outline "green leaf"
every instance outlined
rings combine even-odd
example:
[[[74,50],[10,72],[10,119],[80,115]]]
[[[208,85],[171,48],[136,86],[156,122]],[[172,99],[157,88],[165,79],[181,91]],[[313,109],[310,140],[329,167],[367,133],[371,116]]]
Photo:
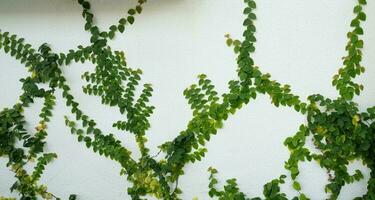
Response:
[[[353,19],[350,25],[352,27],[358,27],[360,25],[360,21],[358,19],[354,19],[354,21]]]
[[[229,47],[233,44],[233,40],[229,38],[226,40],[227,47],[228,45]]]
[[[108,34],[109,38],[112,39],[114,38],[115,34],[115,32],[114,31],[110,31]]]
[[[111,25],[109,29],[114,32],[117,31],[117,26],[113,25],[112,26]]]
[[[140,14],[142,11],[142,7],[140,6],[136,6],[136,11]]]
[[[359,35],[363,35],[364,33],[363,29],[361,27],[357,27],[354,31],[355,33]]]
[[[77,200],[77,195],[76,194],[72,194],[69,196],[69,200]]]
[[[123,33],[125,29],[125,26],[123,25],[119,25],[118,28],[119,32]]]
[[[86,9],[90,9],[91,7],[89,2],[85,1],[82,3],[83,8]]]
[[[126,23],[126,19],[125,18],[121,18],[119,21],[119,24],[125,25]]]
[[[293,184],[293,188],[298,191],[302,190],[301,189],[300,183],[296,181],[294,181]]]
[[[367,20],[366,19],[366,14],[364,12],[360,12],[359,14],[358,12],[358,19],[362,20],[363,21]]]
[[[362,6],[358,5],[356,6],[355,6],[353,11],[354,13],[358,13],[362,11]]]
[[[254,9],[255,7],[256,9],[256,5],[255,1],[249,1],[248,4],[249,7]]]
[[[133,9],[129,9],[128,12],[129,15],[135,15],[136,13],[137,12]]]
[[[359,3],[362,5],[366,5],[367,3],[367,1],[365,0],[359,0]]]
[[[133,16],[129,16],[128,15],[127,20],[130,24],[133,24],[135,20]]]

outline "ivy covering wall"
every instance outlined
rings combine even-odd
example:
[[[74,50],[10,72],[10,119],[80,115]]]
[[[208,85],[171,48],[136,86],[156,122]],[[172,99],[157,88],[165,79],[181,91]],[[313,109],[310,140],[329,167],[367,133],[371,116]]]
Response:
[[[348,173],[348,164],[354,160],[361,160],[371,171],[366,194],[355,199],[375,200],[375,120],[375,107],[370,107],[364,112],[360,112],[357,103],[353,101],[354,97],[360,95],[364,87],[354,79],[365,72],[365,67],[361,65],[364,43],[361,38],[364,33],[362,23],[367,19],[363,7],[367,4],[366,0],[357,0],[353,10],[355,17],[350,23],[351,31],[347,33],[346,53],[341,67],[333,78],[332,85],[339,94],[339,98],[331,99],[319,94],[312,94],[305,100],[292,93],[290,86],[282,84],[272,79],[270,74],[264,72],[256,64],[251,55],[255,52],[256,13],[257,6],[255,0],[245,0],[243,39],[236,39],[226,34],[226,43],[236,53],[237,71],[238,77],[228,82],[228,93],[219,94],[207,76],[203,74],[198,75],[197,83],[188,87],[183,93],[194,115],[187,125],[174,139],[159,145],[160,151],[157,155],[151,155],[147,143],[147,132],[151,125],[149,118],[157,105],[151,105],[149,101],[153,91],[151,84],[141,84],[142,70],[128,66],[124,52],[112,50],[108,43],[135,23],[137,15],[141,14],[146,0],[138,0],[137,6],[128,10],[127,14],[106,30],[102,30],[96,25],[89,1],[78,0],[76,4],[82,7],[82,16],[85,20],[84,29],[90,33],[90,45],[77,47],[66,52],[55,52],[47,43],[35,48],[22,38],[5,30],[0,31],[0,49],[24,65],[31,74],[21,79],[23,93],[13,107],[3,109],[0,113],[0,156],[7,158],[7,167],[13,172],[17,181],[10,187],[11,191],[20,195],[22,200],[37,199],[60,199],[39,182],[49,163],[58,158],[57,153],[45,151],[46,139],[48,135],[48,124],[53,114],[57,91],[61,93],[74,118],[65,117],[65,124],[77,141],[97,154],[118,163],[121,167],[120,176],[124,176],[132,185],[125,191],[134,199],[146,199],[148,195],[160,199],[179,199],[184,188],[179,187],[179,178],[184,175],[184,167],[188,164],[201,161],[208,150],[205,147],[212,137],[220,137],[220,131],[225,121],[246,105],[262,95],[269,96],[273,105],[277,107],[284,106],[292,108],[306,117],[307,123],[301,125],[298,132],[284,141],[284,145],[290,150],[290,156],[284,166],[290,174],[282,174],[264,185],[263,197],[248,197],[238,187],[235,179],[229,179],[223,188],[218,187],[217,170],[212,167],[208,169],[210,183],[208,187],[210,197],[225,200],[259,199],[282,200],[288,198],[279,187],[289,175],[293,181],[292,186],[299,194],[292,199],[306,200],[311,198],[303,192],[303,186],[298,180],[300,162],[315,161],[328,173],[329,183],[324,187],[330,199],[337,199],[343,186],[363,179],[363,173],[358,169],[354,174]],[[95,72],[84,72],[81,78],[87,82],[82,88],[85,94],[96,96],[101,99],[102,104],[117,108],[123,116],[122,120],[113,122],[113,127],[119,130],[133,135],[141,154],[139,160],[133,157],[129,148],[122,145],[116,135],[102,131],[95,120],[82,111],[79,104],[72,94],[69,84],[64,76],[62,68],[72,63],[90,63],[95,65]],[[39,98],[45,101],[39,115],[39,122],[34,132],[27,131],[25,127],[24,109]],[[307,138],[311,138],[318,152],[311,152],[306,146]],[[34,170],[30,173],[25,169],[31,163],[36,163]],[[69,199],[79,199],[79,194],[71,194]],[[163,159],[156,158],[159,154],[163,155]],[[47,83],[47,88],[40,86]],[[135,95],[139,90],[141,95]],[[0,197],[4,200],[9,198]]]

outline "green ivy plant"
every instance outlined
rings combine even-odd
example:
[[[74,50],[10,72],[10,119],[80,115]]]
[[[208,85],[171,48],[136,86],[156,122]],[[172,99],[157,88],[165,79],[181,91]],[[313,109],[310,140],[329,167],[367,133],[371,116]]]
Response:
[[[262,72],[255,64],[251,54],[255,51],[255,35],[256,5],[255,0],[244,0],[245,5],[244,14],[246,18],[243,23],[244,29],[242,40],[234,39],[227,35],[227,45],[233,48],[236,55],[238,77],[228,83],[229,92],[219,95],[211,81],[204,74],[198,75],[198,82],[187,88],[183,93],[193,112],[192,118],[176,138],[159,146],[160,152],[165,156],[159,160],[148,150],[146,133],[150,126],[149,119],[155,107],[149,104],[149,100],[153,92],[151,84],[140,85],[142,71],[128,66],[123,51],[113,51],[107,43],[135,22],[135,16],[141,13],[146,0],[139,0],[136,6],[128,10],[127,15],[119,19],[118,23],[111,26],[106,30],[100,29],[95,23],[90,3],[85,0],[77,0],[83,10],[82,15],[85,21],[84,29],[90,33],[90,46],[80,46],[65,53],[55,53],[47,44],[43,44],[36,50],[22,38],[8,32],[0,32],[0,49],[25,65],[31,74],[21,79],[23,92],[15,106],[0,111],[0,156],[8,158],[7,166],[14,174],[17,180],[9,189],[20,194],[22,200],[43,199],[60,199],[38,182],[47,164],[58,157],[55,153],[45,151],[47,128],[55,103],[55,94],[60,91],[74,118],[65,117],[65,123],[77,140],[96,153],[119,163],[122,169],[120,175],[125,177],[132,185],[126,190],[132,199],[146,199],[147,195],[160,199],[173,200],[180,199],[181,189],[178,185],[179,177],[183,175],[186,164],[202,160],[207,150],[204,145],[223,127],[223,122],[259,95],[268,95],[275,106],[288,106],[307,117],[307,124],[301,125],[298,132],[285,140],[284,144],[290,151],[290,157],[285,163],[285,167],[290,173],[294,189],[299,193],[292,200],[309,200],[298,179],[300,162],[315,160],[327,173],[330,181],[325,187],[330,199],[337,199],[343,186],[363,179],[362,173],[358,169],[353,175],[348,172],[347,165],[354,160],[361,160],[371,171],[366,194],[355,199],[374,200],[375,196],[375,107],[368,108],[366,112],[360,112],[353,98],[361,93],[363,86],[352,81],[366,70],[361,64],[364,42],[360,37],[364,33],[361,23],[367,19],[362,7],[366,5],[366,0],[359,0],[354,9],[355,16],[350,25],[353,29],[347,34],[348,42],[346,48],[347,54],[343,59],[343,65],[333,79],[332,84],[339,92],[339,97],[331,99],[318,94],[310,95],[306,102],[292,93],[289,85],[284,85],[272,79],[270,74]],[[95,66],[94,72],[84,72],[81,77],[87,82],[82,89],[85,94],[98,96],[103,104],[113,107],[117,107],[123,118],[113,123],[113,128],[133,134],[142,156],[138,159],[133,158],[130,149],[122,145],[115,135],[103,132],[92,118],[84,113],[71,93],[61,68],[73,63],[92,62]],[[262,199],[273,200],[289,199],[280,189],[280,185],[285,183],[286,175],[282,174],[279,178],[272,180],[264,185],[263,197],[247,197],[239,188],[235,179],[228,179],[223,189],[218,189],[217,169],[210,168],[209,196],[222,200]],[[39,115],[40,120],[34,132],[26,132],[23,112],[24,108],[33,103],[37,98],[41,98],[45,101]],[[309,137],[312,141],[319,153],[313,153],[306,147],[306,141]],[[36,161],[34,170],[29,174],[25,169],[26,165]],[[69,199],[74,200],[80,195],[71,194]],[[41,83],[48,84],[47,90],[40,87]],[[135,96],[136,90],[141,90],[140,97]],[[10,199],[0,197],[0,200]]]

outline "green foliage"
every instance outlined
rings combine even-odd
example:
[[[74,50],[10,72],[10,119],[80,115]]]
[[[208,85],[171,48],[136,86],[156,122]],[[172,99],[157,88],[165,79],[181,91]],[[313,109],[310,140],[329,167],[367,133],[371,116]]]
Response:
[[[0,200],[17,200],[14,198],[7,198],[0,196]]]
[[[72,193],[69,197],[69,200],[76,200],[77,199],[77,195],[73,194]]]
[[[360,36],[364,33],[361,23],[367,19],[363,10],[366,0],[359,0],[353,10],[355,17],[351,22],[352,30],[348,33],[347,54],[343,59],[343,66],[334,77],[332,83],[339,93],[339,98],[330,99],[318,94],[310,95],[305,102],[291,92],[291,87],[272,80],[270,74],[264,73],[255,64],[251,54],[255,52],[256,32],[255,21],[257,17],[254,11],[257,6],[254,0],[245,0],[243,40],[234,39],[227,33],[226,44],[233,49],[236,55],[238,77],[228,82],[229,92],[220,95],[206,75],[202,74],[198,76],[198,83],[191,85],[183,93],[193,113],[193,117],[177,137],[159,146],[160,152],[156,155],[150,155],[147,145],[146,133],[150,127],[149,118],[155,108],[149,102],[153,91],[151,83],[140,85],[142,71],[128,66],[125,57],[125,53],[121,51],[113,51],[107,43],[114,38],[118,32],[123,33],[127,26],[134,24],[136,15],[141,13],[146,0],[141,0],[113,25],[106,30],[101,30],[95,23],[90,3],[84,0],[78,0],[78,4],[83,7],[82,16],[85,21],[84,29],[90,33],[90,44],[85,47],[81,45],[67,53],[56,53],[45,43],[35,50],[21,38],[6,32],[0,32],[0,48],[26,66],[31,75],[21,79],[23,92],[19,98],[19,103],[0,112],[0,156],[8,158],[7,165],[14,173],[17,180],[10,189],[18,193],[22,200],[37,199],[60,199],[38,183],[47,164],[57,158],[56,153],[46,153],[47,124],[52,117],[56,91],[61,91],[66,104],[70,108],[71,116],[65,116],[65,123],[77,140],[96,153],[117,162],[121,167],[120,175],[125,177],[132,185],[126,190],[132,199],[145,199],[147,195],[166,200],[179,199],[182,192],[178,185],[179,177],[183,175],[185,166],[203,159],[207,151],[205,146],[223,125],[228,118],[259,95],[268,95],[275,106],[288,106],[307,117],[307,124],[301,125],[297,133],[283,142],[290,152],[290,157],[285,163],[285,167],[290,173],[293,188],[299,193],[293,200],[305,200],[309,199],[303,192],[303,187],[298,180],[300,162],[315,161],[328,172],[329,182],[325,187],[330,199],[337,199],[343,186],[363,179],[362,171],[358,170],[353,174],[349,174],[347,167],[351,161],[360,160],[371,170],[371,176],[367,186],[368,190],[365,195],[356,199],[375,199],[375,136],[375,107],[368,108],[366,112],[360,112],[353,98],[363,90],[363,86],[352,80],[365,72],[365,68],[361,64],[364,43]],[[117,108],[123,117],[113,124],[114,128],[133,135],[142,156],[138,159],[133,158],[129,149],[121,144],[114,134],[106,133],[99,129],[96,122],[82,111],[71,93],[70,88],[60,68],[73,62],[78,63],[92,62],[95,66],[94,72],[84,72],[81,78],[87,82],[82,88],[84,94],[98,96],[103,104]],[[222,190],[217,189],[216,169],[210,168],[209,197],[224,200],[243,200],[252,199],[283,200],[288,198],[281,190],[280,185],[285,183],[286,175],[282,175],[264,185],[263,197],[249,197],[239,189],[235,178],[227,180]],[[34,133],[27,131],[24,127],[23,109],[33,102],[37,97],[45,100],[39,116],[40,120]],[[313,153],[305,146],[307,138],[311,138],[319,153]],[[29,174],[24,168],[36,160],[33,171]],[[41,83],[48,84],[47,90],[40,87]],[[77,195],[71,194],[68,199],[78,199]],[[155,159],[159,153],[163,153],[163,159]],[[136,95],[137,90],[141,91],[141,95]]]
[[[224,190],[222,191],[217,190],[215,187],[219,181],[215,178],[215,174],[217,174],[217,170],[213,168],[209,168],[210,175],[209,180],[210,178],[209,189],[210,189],[209,194],[210,197],[216,197],[220,200],[249,200],[244,193],[240,192],[240,191],[237,184],[236,179],[230,179],[226,181],[226,185],[224,186]]]

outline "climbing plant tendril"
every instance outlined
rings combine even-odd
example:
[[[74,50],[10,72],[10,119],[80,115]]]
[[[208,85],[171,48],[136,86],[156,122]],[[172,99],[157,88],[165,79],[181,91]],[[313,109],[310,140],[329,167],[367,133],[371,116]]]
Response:
[[[90,150],[121,164],[121,174],[132,184],[127,190],[132,199],[146,199],[149,195],[159,199],[179,199],[183,189],[178,186],[179,177],[184,174],[184,165],[202,160],[207,150],[204,145],[215,135],[229,117],[259,95],[268,95],[275,106],[288,106],[307,117],[307,124],[301,125],[298,132],[285,140],[284,144],[290,151],[290,157],[285,163],[285,167],[290,173],[294,189],[300,194],[292,199],[309,200],[298,180],[300,162],[315,161],[328,172],[329,182],[325,187],[330,199],[337,199],[343,186],[363,179],[362,171],[356,170],[353,175],[348,172],[347,165],[354,160],[361,160],[371,171],[366,195],[354,199],[374,200],[375,194],[375,107],[368,108],[366,112],[360,112],[353,98],[361,93],[364,87],[352,80],[364,72],[365,68],[361,64],[364,42],[360,37],[364,33],[361,23],[367,19],[363,10],[366,0],[359,0],[354,9],[355,16],[350,25],[353,29],[347,34],[348,42],[346,48],[347,54],[343,59],[343,66],[333,78],[332,84],[339,92],[338,99],[330,99],[319,94],[310,95],[305,102],[291,92],[290,86],[272,80],[270,74],[262,72],[255,64],[251,56],[255,49],[255,36],[256,4],[254,0],[243,0],[246,5],[244,12],[246,18],[244,24],[243,40],[232,39],[230,35],[226,35],[228,46],[232,47],[236,55],[238,78],[228,82],[229,92],[220,95],[206,75],[199,75],[197,83],[190,86],[183,92],[193,112],[193,117],[175,139],[158,146],[165,158],[158,160],[148,151],[146,134],[151,125],[148,119],[155,108],[148,102],[153,92],[151,84],[140,85],[142,70],[128,67],[123,51],[113,51],[107,42],[115,38],[116,34],[123,33],[127,27],[135,23],[135,17],[142,12],[146,0],[138,0],[137,6],[128,10],[127,15],[106,30],[101,30],[94,22],[94,15],[90,10],[90,2],[83,0],[77,0],[83,10],[82,15],[85,21],[84,29],[91,33],[90,46],[80,46],[65,53],[55,53],[47,44],[43,44],[36,50],[22,38],[8,32],[0,31],[0,49],[25,65],[31,74],[27,77],[21,79],[23,92],[15,106],[0,111],[0,156],[7,157],[7,165],[14,174],[17,180],[9,189],[19,194],[22,200],[37,199],[60,199],[38,182],[47,164],[58,158],[55,153],[45,151],[48,123],[53,113],[56,92],[61,91],[66,104],[71,110],[73,118],[65,117],[65,122],[74,136]],[[130,150],[126,147],[111,133],[104,133],[93,119],[82,111],[72,94],[61,68],[74,62],[79,63],[92,62],[95,66],[94,72],[84,72],[81,77],[87,82],[83,87],[83,93],[100,97],[102,103],[117,108],[123,116],[121,120],[113,122],[114,128],[133,134],[142,156],[138,159],[133,158]],[[260,199],[281,200],[289,198],[280,189],[287,176],[283,174],[264,185],[264,197],[248,197],[239,190],[235,179],[228,179],[223,189],[217,188],[217,169],[210,168],[209,196],[223,200]],[[39,115],[40,120],[34,132],[29,132],[25,129],[24,108],[33,103],[37,98],[42,98],[44,103]],[[312,153],[305,144],[310,137],[319,153]],[[30,173],[24,168],[32,162],[36,162],[34,170]],[[79,195],[72,194],[68,199],[78,199]],[[48,84],[47,90],[40,87],[42,83]],[[141,91],[141,95],[135,95],[137,90]],[[10,198],[0,197],[2,200]]]

